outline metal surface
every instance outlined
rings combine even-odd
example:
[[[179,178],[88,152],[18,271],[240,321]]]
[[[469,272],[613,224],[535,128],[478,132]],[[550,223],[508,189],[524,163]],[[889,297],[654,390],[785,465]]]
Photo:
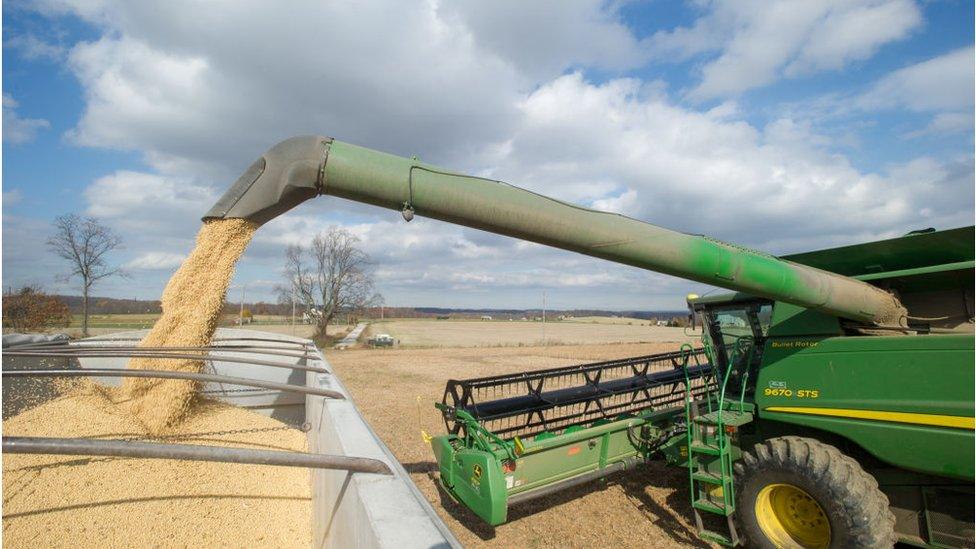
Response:
[[[621,471],[631,470],[637,467],[643,461],[636,457],[630,457],[609,465],[605,468],[560,481],[545,485],[534,490],[518,493],[509,497],[507,503],[509,507],[515,506],[557,493],[561,491],[599,479]]]
[[[896,238],[795,254],[783,257],[788,260],[852,277],[886,272],[929,267],[960,262],[972,262],[976,237],[973,226],[909,235]]]
[[[755,400],[762,418],[837,433],[893,466],[930,474],[972,481],[975,473],[972,449],[974,438],[974,400],[973,335],[931,335],[913,337],[895,336],[854,337],[809,337],[801,339],[803,347],[797,346],[795,337],[775,338],[767,347],[758,376]],[[786,391],[766,391],[770,383],[786,382]]]
[[[244,217],[260,225],[318,194],[327,194],[404,212],[405,218],[420,215],[526,240],[776,300],[792,303],[855,321],[885,325],[904,325],[907,312],[895,296],[866,283],[702,236],[678,233],[617,214],[576,206],[497,181],[459,174],[420,162],[321,137],[294,137],[273,147],[226,192],[204,218]]]
[[[634,467],[656,450],[635,443],[632,434],[635,430],[647,433],[645,439],[670,439],[676,436],[673,431],[661,430],[660,426],[673,424],[684,413],[680,405],[642,413],[615,421],[599,421],[585,428],[564,430],[561,434],[524,440],[520,449],[513,458],[509,442],[502,444],[470,427],[466,436],[448,435],[433,437],[431,445],[438,463],[440,485],[455,499],[460,501],[488,524],[497,525],[506,521],[509,506],[575,486],[620,470]]]
[[[254,365],[316,372],[321,373],[330,373],[328,370],[296,363],[285,363],[235,357],[206,354],[156,352],[151,351],[107,349],[103,350],[90,350],[69,352],[52,350],[24,351],[7,351],[2,354],[6,356],[37,357],[99,358],[128,357],[133,357],[176,360],[189,360],[212,361]]]
[[[339,399],[345,399],[340,392],[324,389],[235,377],[191,372],[101,368],[103,369],[91,369],[65,370],[43,369],[5,370],[1,373],[3,377],[127,377],[173,379],[180,379],[201,382],[207,382],[256,387],[267,389],[301,393]]]
[[[288,139],[271,148],[253,164],[242,175],[208,212],[205,217],[210,218],[237,217],[248,219],[258,224],[263,224],[289,210],[300,203],[321,194],[322,181],[331,138],[307,136]]]
[[[61,340],[21,344],[7,346],[3,348],[15,348],[19,350],[57,348],[61,347],[110,348],[144,348],[137,345],[115,345],[119,342],[140,342],[145,338],[137,337],[117,337],[104,339],[90,338],[82,340]],[[192,347],[194,349],[213,349],[222,350],[249,349],[259,351],[263,349],[274,350],[302,349],[307,352],[308,346],[297,341],[279,340],[268,338],[229,338],[213,337],[211,342],[230,341],[248,341],[268,343],[267,345],[242,344],[216,345]]]
[[[140,352],[202,352],[207,351],[230,352],[246,354],[259,354],[273,356],[282,356],[298,358],[310,358],[314,356],[306,350],[300,351],[295,351],[279,348],[247,345],[197,346],[188,346],[184,347],[172,346],[149,347],[126,345],[91,345],[78,342],[54,346],[22,348],[17,346],[16,351],[72,352],[100,352],[104,351],[121,352],[133,351]]]
[[[214,446],[154,443],[70,438],[26,437],[13,437],[3,436],[2,449],[6,453],[102,456],[153,459],[167,459],[247,464],[346,470],[352,472],[392,475],[388,466],[380,460],[365,458],[295,452],[274,451]]]

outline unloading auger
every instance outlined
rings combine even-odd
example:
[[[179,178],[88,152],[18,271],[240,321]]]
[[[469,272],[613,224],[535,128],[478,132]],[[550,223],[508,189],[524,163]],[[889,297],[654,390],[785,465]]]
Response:
[[[907,312],[895,296],[869,284],[703,236],[674,232],[618,214],[583,208],[495,180],[460,174],[414,160],[375,151],[325,137],[295,137],[276,145],[255,162],[217,202],[204,218],[243,218],[261,224],[318,195],[330,195],[400,211],[408,221],[419,215],[576,252],[624,264],[798,305],[856,321],[887,326],[902,326]]]
[[[702,347],[644,357],[449,382],[439,404],[448,433],[431,440],[444,490],[492,526],[506,521],[510,506],[659,458],[688,469],[690,496],[700,537],[720,543],[783,547],[885,547],[896,539],[917,545],[966,546],[973,545],[974,413],[973,324],[974,228],[917,231],[896,239],[779,257],[702,236],[674,232],[624,216],[576,206],[498,181],[464,174],[323,137],[296,137],[274,147],[249,167],[204,218],[246,218],[260,225],[317,195],[331,195],[396,210],[408,221],[421,215],[725,288],[736,293],[689,298],[688,305],[703,327]],[[706,528],[702,513],[723,517],[728,533]]]

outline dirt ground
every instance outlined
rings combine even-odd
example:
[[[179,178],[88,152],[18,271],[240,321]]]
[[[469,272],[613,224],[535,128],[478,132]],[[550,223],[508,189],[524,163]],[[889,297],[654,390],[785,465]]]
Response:
[[[521,346],[548,345],[674,342],[682,343],[692,341],[682,328],[675,328],[651,326],[649,321],[634,320],[632,324],[575,321],[539,322],[457,320],[398,319],[399,320],[372,322],[368,328],[368,335],[386,333],[399,340],[399,344],[404,347],[466,347]]]
[[[563,345],[559,346],[326,351],[326,356],[351,393],[369,423],[399,459],[423,493],[458,538],[466,547],[640,547],[711,546],[696,538],[689,501],[687,472],[655,463],[531,502],[510,511],[508,523],[491,529],[465,508],[440,495],[434,477],[436,466],[432,452],[419,435],[421,427],[434,435],[444,433],[443,421],[431,403],[440,400],[447,380],[538,369],[676,350],[678,343],[652,343],[644,344]]]

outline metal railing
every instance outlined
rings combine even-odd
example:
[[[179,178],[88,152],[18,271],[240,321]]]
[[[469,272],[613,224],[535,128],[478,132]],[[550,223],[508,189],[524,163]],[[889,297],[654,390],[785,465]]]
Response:
[[[169,444],[129,440],[3,436],[2,443],[3,452],[38,454],[103,456],[148,459],[166,459],[346,470],[350,472],[393,475],[387,463],[378,459],[302,452],[273,451],[234,447],[203,445]],[[100,358],[148,358],[158,360],[197,360],[208,363],[219,362],[288,369],[329,374],[328,369],[307,365],[306,360],[317,358],[304,343],[263,338],[215,338],[214,342],[223,341],[239,343],[196,347],[142,347],[127,345],[111,345],[115,340],[85,340],[78,342],[51,342],[22,344],[5,348],[2,357],[71,359]],[[5,367],[0,373],[5,378],[108,377],[179,379],[202,383],[216,383],[317,396],[333,399],[346,399],[341,392],[328,389],[202,372],[116,368],[35,368],[9,369]],[[278,356],[298,359],[294,364],[219,354],[224,352]],[[117,341],[137,341],[133,337]]]

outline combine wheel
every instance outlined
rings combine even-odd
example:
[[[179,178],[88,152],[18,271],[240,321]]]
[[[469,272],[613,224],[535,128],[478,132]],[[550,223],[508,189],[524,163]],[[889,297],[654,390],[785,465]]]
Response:
[[[767,548],[872,548],[891,547],[894,542],[894,515],[890,512],[888,499],[879,489],[876,480],[862,469],[858,463],[834,447],[813,439],[790,436],[770,439],[756,445],[735,464],[736,509],[741,532],[747,546]]]

